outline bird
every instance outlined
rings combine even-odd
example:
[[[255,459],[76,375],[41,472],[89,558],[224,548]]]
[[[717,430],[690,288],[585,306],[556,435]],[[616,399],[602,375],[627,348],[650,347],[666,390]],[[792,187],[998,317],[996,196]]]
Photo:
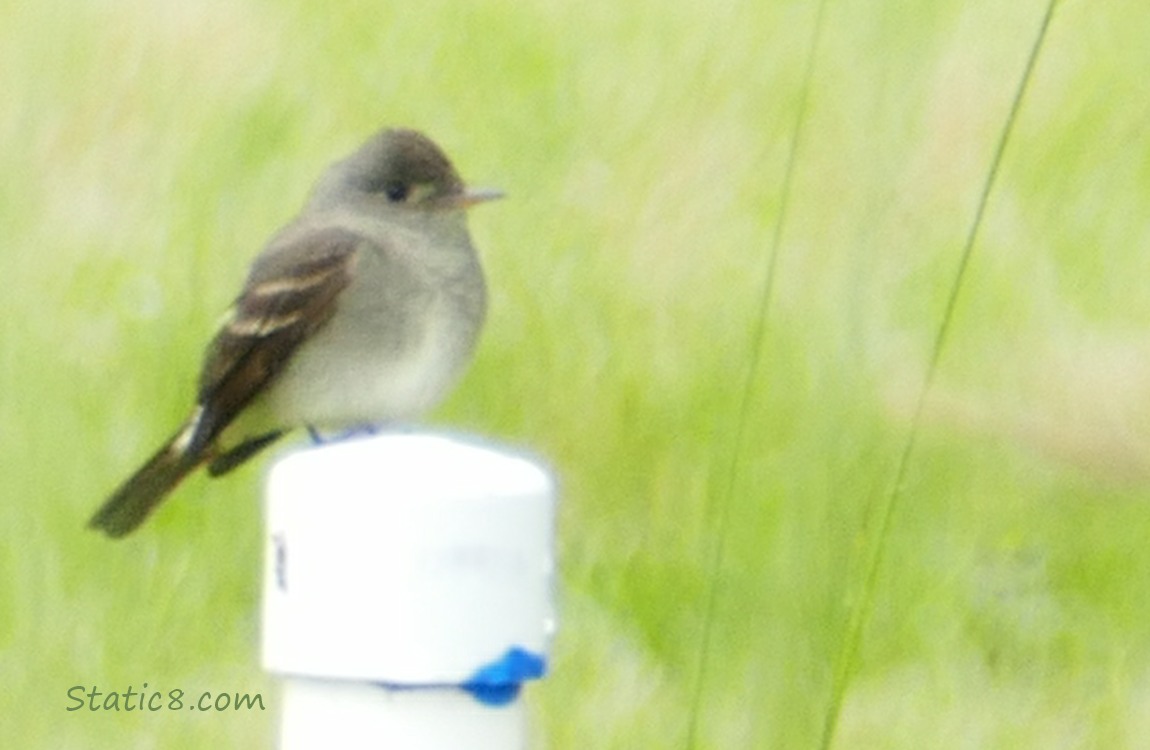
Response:
[[[466,209],[503,196],[498,190],[467,187],[441,148],[424,134],[408,128],[385,128],[323,172],[297,216],[277,232],[254,260],[240,292],[204,352],[194,407],[170,439],[109,496],[87,525],[117,539],[137,529],[186,476],[203,466],[211,477],[225,475],[294,429],[335,430],[344,434],[418,416],[438,402],[462,374],[474,351],[486,312],[486,283],[466,222]]]

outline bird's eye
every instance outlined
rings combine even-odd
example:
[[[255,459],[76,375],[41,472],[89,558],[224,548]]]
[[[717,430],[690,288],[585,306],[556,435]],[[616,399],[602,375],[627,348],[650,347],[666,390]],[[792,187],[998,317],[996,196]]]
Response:
[[[390,202],[397,203],[403,202],[409,196],[409,186],[404,183],[396,181],[386,183],[383,187],[383,191]]]

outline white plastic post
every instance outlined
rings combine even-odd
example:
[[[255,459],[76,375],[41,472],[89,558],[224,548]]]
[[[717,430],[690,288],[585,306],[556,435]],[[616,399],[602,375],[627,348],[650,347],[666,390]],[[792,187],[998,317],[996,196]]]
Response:
[[[267,491],[263,637],[263,667],[283,677],[280,747],[284,750],[395,748],[515,750],[526,747],[526,721],[518,693],[521,682],[542,677],[554,629],[553,572],[554,483],[549,473],[531,459],[491,444],[440,435],[391,434],[333,443],[288,455],[271,469]]]

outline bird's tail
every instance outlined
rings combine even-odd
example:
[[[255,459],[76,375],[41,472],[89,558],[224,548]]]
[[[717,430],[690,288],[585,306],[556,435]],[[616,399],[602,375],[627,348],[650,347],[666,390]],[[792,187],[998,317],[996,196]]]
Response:
[[[197,427],[194,417],[111,496],[89,520],[89,528],[97,529],[114,538],[122,537],[136,529],[183,478],[207,459],[202,448],[193,448],[192,435]]]

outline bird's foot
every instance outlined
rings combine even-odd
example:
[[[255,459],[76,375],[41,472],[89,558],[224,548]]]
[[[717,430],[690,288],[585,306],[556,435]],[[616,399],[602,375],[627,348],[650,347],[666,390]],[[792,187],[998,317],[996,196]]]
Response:
[[[317,428],[307,424],[306,429],[314,445],[322,445],[375,435],[381,431],[381,425],[363,425],[326,434],[321,433]]]

